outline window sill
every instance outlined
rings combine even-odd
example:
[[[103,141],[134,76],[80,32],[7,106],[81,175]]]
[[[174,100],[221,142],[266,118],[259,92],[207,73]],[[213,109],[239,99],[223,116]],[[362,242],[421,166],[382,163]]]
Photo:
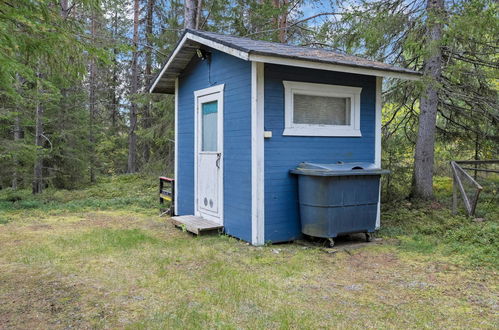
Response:
[[[303,128],[289,127],[284,129],[283,136],[305,136],[328,137],[361,137],[362,135],[360,129],[352,129],[354,128],[347,129],[343,129],[324,127],[317,127]]]

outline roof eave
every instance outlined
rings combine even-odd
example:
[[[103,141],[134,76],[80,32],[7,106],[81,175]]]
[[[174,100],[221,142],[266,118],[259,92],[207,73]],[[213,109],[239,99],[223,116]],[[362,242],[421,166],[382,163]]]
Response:
[[[342,63],[332,63],[327,61],[315,60],[307,60],[290,57],[279,56],[264,54],[260,54],[252,52],[249,59],[251,61],[300,67],[331,71],[343,72],[357,74],[376,76],[380,77],[395,78],[409,80],[420,80],[422,76],[420,72],[405,70],[394,70],[370,67],[366,66],[351,65]]]
[[[220,51],[245,60],[249,60],[249,53],[241,49],[234,48],[208,38],[203,37],[199,35],[192,33],[192,30],[186,29],[180,40],[174,50],[172,54],[167,61],[160,72],[156,77],[149,89],[149,93],[155,93],[155,88],[168,68],[175,59],[175,57],[181,49],[187,40],[190,40],[206,46]]]
[[[256,52],[239,47],[235,47],[225,42],[220,42],[214,38],[203,36],[192,30],[186,29],[171,55],[149,88],[149,93],[161,93],[161,91],[157,91],[156,87],[166,71],[171,65],[187,40],[189,40],[223,52],[245,60],[259,62],[301,67],[358,74],[409,80],[420,80],[422,76],[419,72],[412,71],[404,69],[398,70],[377,68],[366,66],[352,65],[341,63],[332,63],[327,61],[298,59],[296,58]]]
[[[175,47],[173,52],[169,57],[167,61],[163,66],[159,73],[156,76],[154,80],[149,89],[149,93],[155,93],[155,88],[170,64],[174,60],[176,55],[179,51],[185,42],[187,38],[187,31],[184,31],[183,35],[182,36]]]

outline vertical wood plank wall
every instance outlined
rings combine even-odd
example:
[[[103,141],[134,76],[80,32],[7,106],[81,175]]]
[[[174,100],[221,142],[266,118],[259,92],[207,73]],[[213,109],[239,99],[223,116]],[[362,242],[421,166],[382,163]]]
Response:
[[[179,108],[178,129],[178,215],[194,214],[194,91],[220,84],[225,84],[224,95],[224,223],[226,233],[251,242],[251,92],[251,63],[212,49],[211,64],[207,60],[201,61],[195,56],[179,78],[179,91],[178,104]]]
[[[264,144],[265,182],[265,241],[277,242],[293,240],[301,236],[298,201],[297,179],[288,173],[289,169],[296,167],[300,162],[334,163],[338,161],[351,162],[355,161],[374,162],[375,154],[375,106],[376,78],[372,76],[317,70],[269,64],[265,64],[265,110],[265,131],[272,131],[272,138],[266,139]],[[283,136],[284,124],[284,93],[283,80],[348,86],[362,87],[361,98],[361,129],[362,137],[311,137]]]

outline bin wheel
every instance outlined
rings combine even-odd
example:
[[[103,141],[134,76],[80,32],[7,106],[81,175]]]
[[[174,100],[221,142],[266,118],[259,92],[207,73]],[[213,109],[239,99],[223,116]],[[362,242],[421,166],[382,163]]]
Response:
[[[335,244],[334,239],[332,238],[328,238],[328,241],[326,243],[328,248],[333,248]]]
[[[365,233],[366,237],[366,242],[372,242],[374,238],[372,233]]]

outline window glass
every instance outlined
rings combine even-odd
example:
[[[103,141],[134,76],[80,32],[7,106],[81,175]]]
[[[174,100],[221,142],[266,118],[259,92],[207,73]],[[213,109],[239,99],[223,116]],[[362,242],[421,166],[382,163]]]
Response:
[[[351,99],[349,98],[307,95],[297,94],[293,94],[293,122],[297,124],[333,125],[350,125],[351,115],[350,117],[351,105]]]
[[[203,103],[202,106],[202,151],[210,151],[217,152],[217,145],[218,115],[218,101],[213,101],[211,102]]]

